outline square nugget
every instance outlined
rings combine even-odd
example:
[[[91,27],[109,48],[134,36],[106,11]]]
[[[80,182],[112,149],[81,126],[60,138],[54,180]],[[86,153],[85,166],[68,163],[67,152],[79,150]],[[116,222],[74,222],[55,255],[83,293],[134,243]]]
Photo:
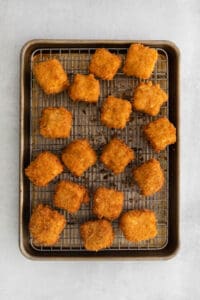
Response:
[[[25,173],[31,182],[37,186],[45,186],[58,175],[63,172],[63,166],[60,161],[58,157],[54,154],[50,152],[46,151],[41,153],[30,163],[30,165],[25,169]]]
[[[148,83],[144,83],[144,82],[140,83],[135,89],[134,91],[133,100],[132,104],[134,109],[141,112],[146,113],[152,116],[156,116],[159,112],[162,105],[167,101],[168,97],[164,90],[161,89],[159,84],[154,84],[150,81]]]
[[[159,191],[160,191],[164,184],[164,173],[162,169],[158,160],[154,159],[150,159],[150,160],[144,163],[135,169],[133,171],[133,176],[140,189],[142,195],[147,196],[153,195],[155,193]]]
[[[56,211],[57,210],[52,210],[49,206],[45,205],[39,204],[34,210],[31,216],[29,224],[29,229],[34,243],[41,246],[52,246],[56,244],[58,240],[60,235],[64,228],[66,224],[66,220],[64,216]]]
[[[78,140],[75,140],[72,142],[63,150],[62,155],[62,160],[66,167],[76,176],[82,176],[85,171],[97,162],[97,156],[95,152],[90,145],[87,139],[82,139]]]
[[[101,48],[96,50],[94,55],[92,57],[89,67],[89,71],[95,75],[95,76],[105,80],[112,80],[115,75],[120,67],[121,63],[121,57],[118,55],[112,53],[106,49],[105,48]]]
[[[94,195],[93,206],[93,212],[99,219],[104,218],[105,218],[111,221],[119,217],[120,213],[122,212],[124,200],[124,193],[113,189],[109,189],[104,187],[99,187],[96,191]]]
[[[95,78],[93,74],[85,75],[80,74],[76,74],[74,78],[74,82],[72,84],[69,89],[69,94],[70,98],[74,101],[82,101],[86,102],[95,103],[97,102],[100,94],[100,85],[98,80],[96,79]]]
[[[129,101],[111,96],[109,96],[104,102],[102,106],[101,113],[101,122],[105,125],[110,128],[123,129],[126,125],[129,120],[130,115],[132,110],[131,104]]]
[[[163,117],[151,122],[144,127],[144,133],[146,137],[156,152],[160,152],[160,151],[165,149],[168,145],[173,144],[176,142],[176,129],[174,126],[167,118]]]
[[[157,234],[157,224],[156,217],[154,212],[150,210],[131,210],[122,214],[121,218],[120,219],[120,227],[126,239],[131,242],[138,242],[151,239],[155,237]]]
[[[76,213],[80,208],[82,203],[87,203],[89,200],[88,192],[86,188],[81,185],[78,184],[70,181],[65,180],[61,181],[60,181],[56,187],[53,204],[57,207],[66,210],[70,213]]]
[[[114,232],[111,223],[108,221],[103,219],[103,220],[88,221],[88,222],[83,223],[80,227],[80,231],[81,237],[83,240],[84,246],[87,250],[92,251],[98,251],[100,250],[111,246],[113,242],[114,238]]]
[[[48,60],[43,62],[35,63],[33,67],[33,72],[38,83],[43,90],[47,95],[59,93],[66,89],[69,85],[67,74],[65,72],[59,60],[55,59],[50,59]]]
[[[108,169],[112,170],[116,175],[123,172],[127,165],[135,158],[134,151],[130,148],[122,141],[116,138],[113,138],[104,148],[102,153],[100,159]]]
[[[158,53],[156,49],[150,48],[141,44],[132,44],[128,50],[126,58],[124,67],[123,68],[123,72],[128,76],[134,76],[143,79],[148,79],[151,75],[153,71],[156,62],[158,58]]]
[[[72,114],[68,110],[63,107],[56,108],[50,107],[48,107],[42,110],[42,116],[40,120],[40,133],[43,137],[48,138],[65,138],[69,137],[71,129],[72,123]]]

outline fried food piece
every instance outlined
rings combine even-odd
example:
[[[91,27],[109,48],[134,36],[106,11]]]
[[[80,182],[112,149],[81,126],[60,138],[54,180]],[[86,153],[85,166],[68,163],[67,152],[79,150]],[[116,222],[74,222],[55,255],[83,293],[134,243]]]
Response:
[[[123,72],[128,76],[134,76],[143,79],[148,79],[151,75],[153,71],[156,62],[158,58],[158,53],[156,49],[153,49],[148,47],[141,44],[132,44],[128,50],[125,62],[125,64],[123,68]]]
[[[33,67],[33,72],[38,83],[43,90],[47,95],[59,93],[66,89],[69,85],[69,83],[67,75],[58,59],[50,59],[48,60],[43,62],[35,63]]]
[[[93,208],[93,213],[100,219],[104,217],[109,220],[111,221],[119,217],[120,214],[123,208],[124,198],[124,193],[113,189],[103,188],[105,187],[99,187],[96,191],[94,195]]]
[[[25,170],[25,173],[31,182],[37,186],[45,186],[58,175],[63,172],[63,166],[60,161],[58,157],[54,154],[50,152],[46,151],[40,153],[30,164]]]
[[[144,133],[148,141],[149,141],[153,148],[156,152],[161,152],[159,151],[163,150],[169,145],[176,143],[176,129],[174,126],[167,118],[163,117],[151,122],[144,127]]]
[[[131,105],[129,101],[111,96],[109,96],[104,102],[101,111],[101,122],[105,125],[110,128],[123,129],[126,125],[129,120],[130,115],[132,110]]]
[[[106,49],[105,48],[101,48],[96,50],[94,55],[92,57],[89,67],[89,71],[99,78],[106,80],[112,80],[115,75],[120,67],[121,63],[121,57],[118,55],[112,53]]]
[[[155,237],[157,234],[157,226],[156,217],[154,212],[150,210],[130,210],[129,212],[123,213],[120,219],[120,227],[125,237],[128,241],[134,242],[138,242],[151,239]]]
[[[96,79],[95,78],[93,74],[86,75],[76,74],[73,82],[69,89],[69,95],[72,100],[77,101],[83,101],[92,103],[96,103],[98,100],[100,93],[100,85],[98,80]]]
[[[66,224],[66,220],[64,216],[59,213],[55,210],[52,210],[49,206],[45,205],[39,204],[34,210],[31,216],[29,224],[29,230],[35,244],[43,246],[52,246],[56,244],[58,240],[60,235],[64,228]]]
[[[59,208],[67,210],[70,213],[75,213],[79,210],[82,203],[87,203],[89,200],[88,192],[86,188],[80,185],[73,182],[62,180],[64,181],[60,181],[56,187],[54,198],[54,205]]]
[[[97,156],[95,152],[90,145],[87,139],[78,139],[80,140],[75,140],[72,142],[63,150],[62,155],[62,160],[67,168],[76,176],[82,176],[85,171],[97,162]]]
[[[101,162],[103,162],[106,167],[114,172],[114,174],[118,174],[123,172],[126,167],[135,157],[134,151],[126,145],[123,141],[116,138],[113,138],[104,148],[100,158]]]
[[[102,219],[104,220],[100,220],[90,221],[86,222],[80,226],[80,233],[83,240],[84,246],[87,250],[92,251],[98,251],[107,247],[109,247],[112,245],[114,238],[114,232],[111,224],[109,221]]]
[[[150,159],[150,160],[144,163],[140,166],[133,170],[133,175],[134,179],[137,183],[141,191],[141,194],[145,196],[149,196],[157,192],[163,187],[164,181],[164,174],[162,169],[158,160],[154,159]]]
[[[137,111],[140,111],[144,113],[146,113],[152,116],[156,116],[159,112],[162,105],[167,101],[168,97],[164,90],[161,89],[159,84],[154,84],[150,81],[147,83],[141,82],[136,88],[134,92],[132,106],[133,104],[133,108]]]
[[[69,137],[71,129],[72,123],[72,114],[68,110],[63,107],[56,108],[50,107],[48,107],[42,110],[42,116],[40,120],[40,133],[43,137],[48,138],[65,138]]]

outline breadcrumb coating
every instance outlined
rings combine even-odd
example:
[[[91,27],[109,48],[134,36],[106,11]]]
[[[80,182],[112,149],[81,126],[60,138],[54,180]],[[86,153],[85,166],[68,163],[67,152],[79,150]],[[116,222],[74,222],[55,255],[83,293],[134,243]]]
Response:
[[[54,154],[50,152],[46,151],[41,153],[30,163],[30,164],[25,170],[26,175],[32,183],[38,186],[45,186],[51,181],[58,175],[63,172],[63,166],[60,161],[58,157]]]
[[[128,76],[134,76],[143,79],[149,79],[153,71],[156,62],[158,58],[158,53],[156,49],[150,48],[141,44],[132,44],[128,50],[124,66],[123,68],[123,72]]]
[[[123,213],[120,219],[120,227],[125,237],[128,241],[134,242],[138,242],[151,239],[155,237],[157,234],[157,230],[156,217],[154,212],[150,210],[130,210],[130,211]]]
[[[80,233],[83,240],[84,245],[85,249],[89,250],[90,251],[98,251],[100,250],[111,246],[113,242],[114,238],[114,232],[111,224],[109,221],[102,219],[103,220],[98,220],[85,222],[85,223],[80,226]]]
[[[69,84],[68,78],[66,73],[65,72],[61,63],[56,59],[49,59],[49,60],[33,64],[33,72],[36,79],[36,80],[40,86],[47,95],[59,93],[68,88]]]
[[[55,210],[52,210],[49,206],[45,205],[39,204],[34,210],[31,216],[29,224],[29,230],[35,244],[43,246],[52,246],[56,244],[58,240],[60,235],[64,228],[66,224],[66,220],[64,216],[59,213]]]
[[[157,192],[160,191],[164,184],[164,173],[160,165],[159,161],[153,158],[134,169],[133,170],[133,175],[134,179],[137,183],[141,191],[141,195],[148,196],[152,195]]]

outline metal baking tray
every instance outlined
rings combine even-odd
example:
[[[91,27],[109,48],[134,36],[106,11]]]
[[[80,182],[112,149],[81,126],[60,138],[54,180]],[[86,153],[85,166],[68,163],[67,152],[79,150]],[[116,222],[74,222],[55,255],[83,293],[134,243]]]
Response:
[[[123,41],[101,40],[34,40],[27,43],[23,48],[21,54],[21,92],[20,96],[21,110],[20,127],[21,125],[20,171],[20,249],[25,256],[32,259],[53,259],[114,258],[133,258],[138,259],[169,258],[175,254],[179,244],[179,205],[178,201],[179,189],[179,153],[178,149],[179,139],[176,144],[158,154],[155,153],[144,138],[141,130],[142,126],[155,118],[137,112],[133,112],[127,127],[123,130],[108,129],[100,123],[100,108],[103,100],[110,94],[119,97],[131,100],[134,87],[138,84],[139,80],[133,77],[126,77],[120,69],[112,81],[100,80],[101,88],[101,95],[98,104],[75,103],[69,99],[67,92],[56,95],[46,96],[38,86],[32,74],[32,66],[34,61],[42,61],[55,56],[60,60],[68,74],[71,82],[75,73],[88,74],[88,66],[91,56],[97,48],[104,47],[120,55],[123,60],[131,43],[141,43],[157,49],[159,54],[158,60],[151,78],[154,83],[159,83],[169,96],[169,101],[162,108],[159,116],[168,116],[170,120],[177,127],[177,137],[179,137],[178,101],[179,97],[179,51],[173,43],[166,41],[139,41],[133,40]],[[118,226],[118,221],[114,221],[113,225],[116,237],[113,244],[110,248],[97,252],[86,251],[83,247],[79,232],[79,227],[82,222],[94,218],[91,211],[92,203],[92,192],[101,185],[116,188],[124,192],[125,196],[124,210],[148,208],[155,211],[158,223],[158,234],[156,238],[138,243],[131,243],[125,240]],[[99,155],[103,146],[114,136],[120,138],[136,151],[136,158],[121,175],[115,176],[110,172],[99,162],[91,168],[81,178],[76,178],[66,170],[46,187],[37,187],[31,184],[24,174],[24,169],[37,154],[45,150],[49,150],[59,155],[64,147],[71,141],[78,138],[88,138]],[[52,247],[43,247],[34,245],[28,230],[28,223],[32,209],[38,203],[44,203],[52,206],[52,199],[55,187],[58,181],[66,178],[84,185],[90,189],[91,199],[89,206],[83,205],[76,215],[72,215],[60,210],[67,218],[68,224],[64,230],[58,243]],[[45,139],[39,135],[38,124],[42,109],[49,106],[66,106],[73,114],[73,128],[69,139]],[[132,182],[131,169],[153,157],[158,158],[164,170],[166,180],[164,188],[153,196],[147,197],[140,196],[137,186]]]

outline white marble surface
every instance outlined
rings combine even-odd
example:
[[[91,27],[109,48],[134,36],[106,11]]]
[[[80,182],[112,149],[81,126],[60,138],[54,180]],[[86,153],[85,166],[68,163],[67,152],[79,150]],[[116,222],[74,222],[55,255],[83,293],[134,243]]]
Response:
[[[199,216],[200,206],[199,191],[200,141],[199,137],[200,127],[200,71],[200,61],[199,57],[200,49],[199,31],[200,25],[200,2],[196,0],[179,1],[175,0],[161,1],[152,0],[124,1],[109,0],[63,1],[40,0],[30,1],[26,0],[12,1],[0,0],[0,130],[1,140],[0,151],[1,155],[0,202],[0,300],[25,299],[105,299],[153,299],[157,300],[170,299],[177,300],[200,299],[200,288],[198,276],[200,276],[200,220]],[[35,262],[25,259],[21,254],[18,248],[18,194],[19,100],[19,53],[22,46],[26,41],[35,38],[121,39],[163,39],[175,41],[181,51],[181,100],[180,104],[181,124],[181,247],[177,256],[170,261],[130,262]]]

